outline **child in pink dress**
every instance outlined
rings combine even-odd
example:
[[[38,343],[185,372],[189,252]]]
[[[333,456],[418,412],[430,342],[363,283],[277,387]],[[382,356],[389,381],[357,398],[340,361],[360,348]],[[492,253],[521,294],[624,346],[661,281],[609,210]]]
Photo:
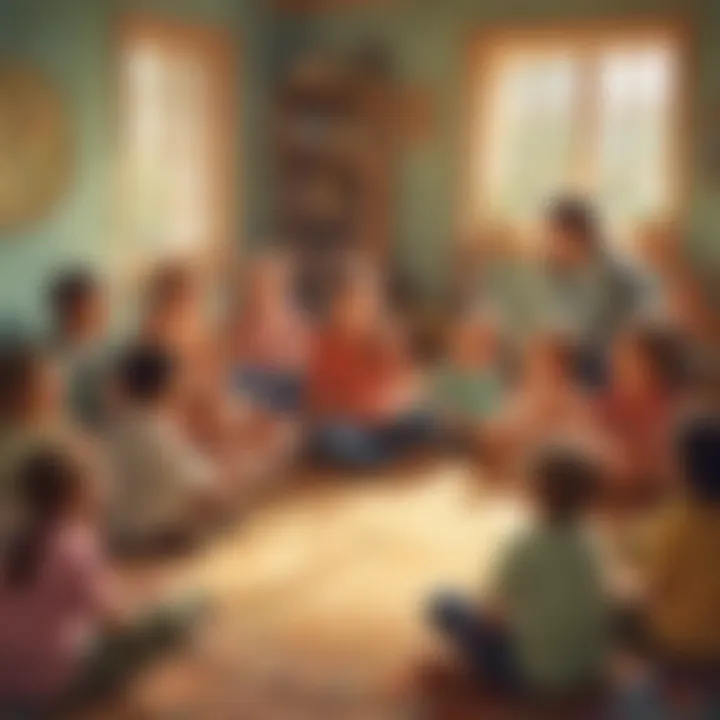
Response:
[[[17,477],[18,502],[24,522],[10,540],[0,564],[0,714],[15,709],[49,712],[68,702],[72,703],[113,689],[139,667],[150,651],[154,653],[186,626],[190,607],[156,613],[141,620],[131,618],[121,606],[98,535],[97,516],[80,466],[68,455],[53,449],[39,449],[21,465]]]

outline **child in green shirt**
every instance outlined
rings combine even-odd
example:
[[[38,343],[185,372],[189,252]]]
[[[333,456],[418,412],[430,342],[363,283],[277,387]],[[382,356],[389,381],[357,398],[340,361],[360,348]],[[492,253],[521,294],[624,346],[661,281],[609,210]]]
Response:
[[[450,329],[446,357],[436,372],[433,385],[434,404],[443,421],[450,427],[466,433],[476,433],[484,422],[499,410],[505,394],[499,361],[500,349],[500,333],[497,321],[486,313],[474,310],[466,312],[455,321]]]

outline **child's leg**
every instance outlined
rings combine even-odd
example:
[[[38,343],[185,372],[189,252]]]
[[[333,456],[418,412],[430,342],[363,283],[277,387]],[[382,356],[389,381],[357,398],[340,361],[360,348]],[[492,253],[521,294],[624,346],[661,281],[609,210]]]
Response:
[[[313,440],[313,449],[320,459],[339,466],[359,469],[373,466],[383,462],[389,458],[388,446],[382,432],[371,427],[367,427],[342,421],[337,421],[324,424],[315,430]]]
[[[119,690],[150,663],[185,639],[204,609],[204,603],[197,598],[189,598],[154,608],[142,614],[119,631],[107,634],[98,639],[80,671],[78,681],[70,694],[69,703],[72,707],[93,701]]]
[[[582,349],[579,355],[577,363],[577,375],[579,382],[591,392],[599,392],[603,390],[607,383],[607,361],[604,352],[597,348],[586,347]]]
[[[439,434],[438,422],[434,415],[425,410],[419,409],[407,413],[399,417],[394,424],[391,431],[392,438],[400,447],[407,447],[419,445],[432,441]]]
[[[464,661],[485,680],[498,689],[506,691],[515,688],[518,683],[518,675],[506,631],[483,618],[474,606],[461,598],[453,595],[441,595],[432,602],[430,609],[430,622],[445,635],[458,650]]]
[[[412,449],[431,443],[440,436],[439,425],[435,417],[428,412],[421,410],[415,410],[399,416],[391,422],[384,425],[378,432],[386,449],[387,458],[393,458]]]
[[[299,375],[268,368],[254,367],[249,367],[238,371],[236,385],[249,398],[260,407],[269,411],[280,413],[296,413],[300,408],[302,396],[302,381]]]

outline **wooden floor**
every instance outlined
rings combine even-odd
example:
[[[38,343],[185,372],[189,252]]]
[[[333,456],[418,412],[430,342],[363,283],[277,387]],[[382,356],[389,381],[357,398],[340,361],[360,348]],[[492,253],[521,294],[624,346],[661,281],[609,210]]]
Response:
[[[145,600],[191,591],[205,593],[214,601],[214,610],[188,651],[152,671],[133,689],[122,708],[100,713],[101,718],[196,718],[212,720],[331,720],[404,718],[409,698],[400,691],[418,658],[432,648],[435,640],[427,630],[422,616],[427,599],[436,589],[450,587],[480,594],[499,547],[523,521],[524,513],[518,502],[481,486],[473,470],[448,460],[364,478],[330,479],[289,488],[251,512],[245,520],[193,558],[128,574],[130,588]]]

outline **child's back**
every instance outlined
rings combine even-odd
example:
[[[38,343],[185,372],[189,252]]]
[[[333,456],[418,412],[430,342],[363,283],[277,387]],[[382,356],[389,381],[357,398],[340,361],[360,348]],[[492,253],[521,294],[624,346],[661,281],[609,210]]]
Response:
[[[575,524],[553,526],[540,524],[517,541],[505,561],[500,581],[502,595],[507,606],[509,630],[523,676],[531,686],[539,689],[561,691],[590,685],[599,680],[605,662],[607,635],[607,613],[599,565],[590,540],[582,528]]]
[[[582,516],[589,494],[597,482],[595,467],[581,452],[564,447],[547,448],[533,470],[532,478],[538,498],[538,516],[534,525],[501,554],[498,571],[484,607],[470,606],[452,597],[442,598],[433,606],[433,620],[447,634],[479,675],[498,689],[555,698],[566,697],[596,689],[602,683],[608,652],[609,615],[599,560],[591,540],[582,523]]]
[[[720,417],[710,416],[697,418],[688,424],[681,433],[679,450],[688,490],[686,499],[671,510],[660,524],[656,545],[650,561],[648,614],[651,636],[661,652],[681,661],[720,663],[720,574],[717,567],[720,554]]]
[[[104,619],[110,607],[106,568],[92,521],[92,501],[82,468],[71,456],[49,447],[30,454],[18,468],[16,481],[17,503],[22,519],[12,534],[0,565],[0,704],[23,700],[41,706],[67,687],[92,634]]]
[[[115,532],[125,541],[137,542],[185,529],[203,497],[211,492],[216,475],[214,465],[188,442],[182,428],[172,412],[177,385],[173,358],[161,348],[141,345],[129,350],[119,366],[119,387],[123,396],[124,408],[117,418],[110,433],[110,452],[115,466],[117,485],[113,506]]]
[[[0,582],[0,698],[52,697],[66,685],[76,668],[76,662],[85,648],[83,643],[96,628],[96,622],[104,609],[106,588],[104,568],[96,539],[87,529],[79,525],[64,525],[54,529],[51,537],[46,540],[47,553],[32,582],[20,587],[13,587],[3,578]]]
[[[649,619],[652,633],[661,650],[665,650],[681,659],[720,661],[720,574],[717,569],[720,556],[720,506],[706,507],[694,502],[688,502],[668,514],[661,525],[657,544],[650,568],[651,584],[656,589],[649,608]]]

